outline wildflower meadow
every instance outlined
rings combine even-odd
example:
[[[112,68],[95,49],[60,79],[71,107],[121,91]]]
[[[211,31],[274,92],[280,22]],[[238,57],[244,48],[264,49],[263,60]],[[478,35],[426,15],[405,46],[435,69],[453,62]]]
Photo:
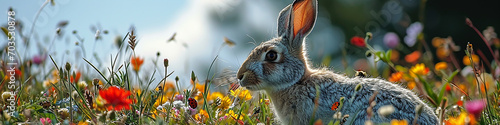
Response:
[[[40,52],[30,56],[19,50],[20,47],[33,46],[36,40],[32,38],[33,30],[22,25],[37,25],[24,22],[16,17],[17,13],[15,6],[3,11],[8,13],[7,21],[0,21],[1,28],[0,75],[0,91],[1,95],[0,108],[0,124],[6,125],[25,124],[40,124],[44,125],[67,124],[71,125],[106,124],[120,125],[131,124],[210,124],[268,125],[280,123],[273,110],[273,102],[264,92],[250,91],[239,85],[238,81],[234,76],[222,84],[214,82],[221,79],[222,73],[214,68],[222,53],[217,53],[208,60],[209,66],[200,71],[189,69],[190,76],[176,76],[171,63],[184,63],[182,59],[168,58],[158,52],[154,58],[150,58],[136,51],[149,43],[145,41],[140,41],[141,33],[140,27],[133,27],[111,40],[103,37],[115,37],[110,35],[112,31],[96,28],[95,36],[81,35],[81,29],[64,29],[70,22],[62,21],[49,33],[48,43],[39,45],[30,50]],[[500,63],[499,59],[500,41],[493,27],[478,29],[472,19],[464,18],[462,23],[456,25],[466,25],[482,41],[470,41],[466,44],[458,44],[453,37],[443,37],[426,35],[423,28],[426,23],[418,20],[410,22],[402,33],[391,31],[376,34],[368,31],[345,39],[341,54],[333,55],[321,55],[318,65],[329,68],[334,67],[344,69],[336,72],[351,77],[371,77],[384,79],[414,92],[434,110],[439,119],[439,124],[451,125],[500,124]],[[81,56],[73,60],[58,58],[48,51],[56,49],[53,41],[59,41],[58,37],[63,35],[70,36]],[[111,53],[103,54],[112,58],[101,58],[95,55],[83,55],[87,52],[97,52],[102,51],[82,45],[90,42],[99,45],[106,42],[115,43]],[[345,124],[343,116],[334,116],[332,121],[315,120],[310,123],[315,125],[324,124],[334,125]],[[222,48],[238,46],[244,43],[225,38],[217,43]],[[394,108],[389,105],[374,111],[369,110],[372,115],[387,115],[394,112]],[[405,119],[393,119],[386,125],[399,125],[416,124]],[[345,106],[341,101],[332,105],[331,111]],[[55,0],[47,0],[40,10],[50,7]],[[363,57],[357,61],[349,61],[348,56]],[[168,34],[170,41],[176,41],[176,34]],[[339,58],[338,65],[331,65],[335,57]],[[362,50],[348,53],[347,49]],[[376,43],[374,38],[378,38],[383,42]],[[66,54],[69,58],[74,55]]]

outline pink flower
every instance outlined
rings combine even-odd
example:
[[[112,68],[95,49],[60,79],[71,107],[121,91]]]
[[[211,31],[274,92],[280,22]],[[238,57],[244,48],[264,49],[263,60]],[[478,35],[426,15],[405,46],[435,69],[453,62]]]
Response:
[[[51,119],[49,118],[40,118],[40,122],[44,125],[49,124],[51,124]]]
[[[482,114],[481,113],[485,107],[486,105],[486,100],[484,99],[479,99],[481,100],[476,100],[470,101],[465,104],[465,108],[469,113],[475,115],[473,116],[478,117]]]
[[[175,96],[174,99],[174,100],[178,101],[176,100],[183,101],[184,100],[184,96],[181,94],[179,94]]]
[[[42,55],[37,55],[32,58],[33,63],[38,65],[42,63],[44,62],[42,61],[44,61],[46,56]]]
[[[399,44],[400,40],[397,34],[393,32],[389,32],[385,34],[383,41],[386,46],[392,49],[392,48],[396,48]]]

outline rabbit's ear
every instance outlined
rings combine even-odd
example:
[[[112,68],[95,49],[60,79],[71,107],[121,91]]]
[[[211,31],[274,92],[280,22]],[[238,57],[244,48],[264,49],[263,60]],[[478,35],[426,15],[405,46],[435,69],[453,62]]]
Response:
[[[310,33],[314,26],[316,18],[317,12],[317,4],[316,0],[295,0],[293,4],[288,6],[281,11],[279,16],[278,23],[278,36],[282,36],[288,40],[290,46],[294,48],[299,48],[302,44],[302,39],[306,37]]]

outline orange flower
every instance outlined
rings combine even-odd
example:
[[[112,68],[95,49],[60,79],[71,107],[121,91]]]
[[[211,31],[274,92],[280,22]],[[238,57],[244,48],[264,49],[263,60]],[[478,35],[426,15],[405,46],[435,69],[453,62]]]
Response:
[[[201,109],[198,114],[195,115],[195,119],[201,122],[205,123],[206,121],[209,117],[208,113],[204,110],[202,109]]]
[[[389,79],[388,80],[388,81],[393,82],[397,82],[401,80],[403,76],[403,72],[395,72],[397,73],[392,73]]]
[[[128,110],[130,109],[130,105],[132,102],[132,100],[128,98],[131,94],[131,92],[120,88],[115,86],[112,86],[107,89],[99,90],[99,96],[103,98],[105,101],[105,105],[106,105],[108,110],[112,110],[114,107],[114,110],[120,110],[124,109]]]
[[[464,125],[469,124],[473,125],[477,124],[477,122],[473,116],[474,115],[469,114],[466,112],[461,112],[459,116],[455,117],[450,117],[449,119],[445,120],[444,121],[445,125]]]
[[[393,119],[393,121],[392,119],[390,123],[392,124],[390,125],[408,125],[408,121],[406,119],[400,120]]]
[[[466,86],[462,84],[459,84],[458,87],[459,88],[465,92],[467,92],[468,91]]]
[[[439,71],[440,70],[446,70],[448,67],[446,62],[440,62],[435,65],[435,70]]]
[[[407,85],[408,89],[412,90],[416,85],[416,83],[412,81],[413,82],[409,82]]]
[[[131,59],[131,63],[134,71],[138,72],[140,69],[140,68],[144,61],[145,60],[137,56],[136,57],[132,57]]]
[[[442,47],[445,42],[445,39],[438,37],[434,37],[432,40],[432,45],[437,48],[438,47]]]
[[[466,65],[471,65],[471,62],[469,57],[468,56],[464,56],[463,59],[463,64]],[[472,53],[471,57],[474,63],[479,63],[479,57],[477,55],[473,54]]]
[[[409,62],[410,63],[416,63],[417,61],[421,56],[421,52],[419,51],[415,51],[410,54],[405,56],[405,61]]]
[[[436,49],[436,55],[439,59],[444,60],[450,55],[450,49],[444,47],[440,47]]]
[[[73,83],[78,82],[79,78],[80,80],[81,75],[82,74],[78,71],[77,70],[75,76],[72,75],[70,78],[70,82]]]

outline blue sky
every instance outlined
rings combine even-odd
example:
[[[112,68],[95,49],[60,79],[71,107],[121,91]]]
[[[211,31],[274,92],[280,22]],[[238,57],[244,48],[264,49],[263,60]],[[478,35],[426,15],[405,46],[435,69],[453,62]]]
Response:
[[[205,77],[207,68],[215,57],[222,42],[223,37],[242,36],[251,39],[245,35],[254,36],[248,31],[241,30],[249,27],[260,28],[271,37],[275,29],[275,17],[279,11],[272,13],[262,13],[274,8],[265,1],[259,1],[249,4],[241,5],[241,0],[207,0],[199,1],[177,0],[140,2],[136,1],[101,1],[95,0],[83,1],[55,0],[55,6],[48,4],[41,12],[36,24],[31,45],[26,51],[23,44],[18,44],[17,49],[28,58],[39,54],[40,47],[47,49],[55,33],[56,26],[61,20],[70,22],[63,30],[65,33],[62,38],[56,39],[49,54],[56,58],[56,62],[62,64],[66,62],[77,62],[75,67],[88,67],[80,55],[81,49],[74,43],[78,40],[71,32],[75,29],[84,40],[83,45],[87,52],[87,60],[92,54],[95,31],[91,30],[90,26],[100,26],[103,30],[108,30],[109,34],[103,36],[103,40],[95,42],[95,51],[104,62],[100,69],[109,67],[109,54],[115,55],[118,51],[113,43],[116,36],[123,36],[128,32],[131,25],[135,26],[139,43],[136,49],[136,54],[146,59],[143,69],[144,73],[149,75],[153,70],[156,52],[161,52],[160,60],[166,57],[170,60],[169,71],[176,71],[173,75],[187,80],[193,70],[201,77]],[[10,1],[6,4],[0,4],[0,10],[8,10],[9,7],[13,7],[16,13],[16,18],[24,22],[24,34],[28,34],[36,13],[45,1],[39,0],[33,1],[19,0],[17,1]],[[246,57],[251,48],[246,48],[235,53],[236,49],[227,46],[220,50],[218,65],[218,69],[229,68],[235,72]],[[243,21],[237,23],[236,27],[228,29],[216,27],[211,19],[209,11],[216,10],[221,20],[223,20],[225,12],[231,11],[235,6],[245,6],[246,10],[241,12],[250,16],[244,16]],[[177,33],[177,42],[166,43],[173,33]],[[0,17],[7,17],[6,13],[0,13]],[[183,46],[182,42],[188,44],[187,48]],[[253,39],[242,43],[247,44]],[[240,32],[233,32],[239,28]],[[158,65],[163,65],[159,60]],[[96,63],[95,59],[90,61]],[[92,70],[88,72],[96,72]]]
[[[136,54],[146,59],[140,74],[150,75],[154,69],[154,61],[157,51],[161,53],[160,60],[167,57],[170,61],[169,71],[175,71],[174,76],[178,76],[188,84],[190,73],[194,70],[202,81],[207,75],[208,67],[215,56],[219,55],[214,73],[221,73],[223,68],[235,73],[253,47],[263,41],[267,41],[276,35],[276,18],[280,10],[288,4],[288,2],[272,2],[265,0],[244,1],[240,0],[188,0],[146,1],[148,2],[106,0],[102,1],[94,0],[83,1],[55,0],[56,6],[47,5],[41,13],[35,28],[36,34],[32,36],[32,43],[28,51],[24,51],[24,46],[19,44],[18,49],[29,58],[39,54],[40,47],[46,49],[54,35],[57,23],[64,20],[70,23],[63,29],[65,33],[62,38],[56,39],[49,54],[56,58],[56,62],[62,64],[66,62],[76,62],[76,67],[88,67],[81,57],[81,49],[74,44],[78,39],[71,33],[74,29],[85,41],[82,45],[86,48],[88,60],[92,54],[95,32],[89,27],[99,25],[102,29],[110,31],[108,35],[103,35],[103,39],[96,42],[95,51],[103,62],[100,69],[109,67],[109,56],[118,52],[113,42],[116,36],[123,36],[128,32],[131,25],[135,26],[139,43],[136,49]],[[318,16],[317,26],[309,38],[314,43],[309,45],[318,48],[311,51],[312,54],[333,50],[318,46],[339,46],[330,40],[343,41],[342,30],[330,24],[328,20]],[[29,29],[36,13],[44,1],[17,0],[0,3],[0,10],[7,10],[12,6],[16,12],[16,18],[24,22],[24,34],[28,34]],[[231,47],[226,46],[219,50],[225,37],[235,41],[237,46]],[[171,37],[173,33],[177,33],[176,42],[165,42]],[[0,13],[0,17],[7,17],[6,13]],[[90,69],[83,69],[91,73],[96,71]],[[158,61],[157,65],[162,65],[162,61]],[[183,47],[183,42],[189,47]],[[95,59],[90,61],[96,63]],[[157,80],[161,76],[157,75]],[[125,59],[120,61],[129,61]]]

